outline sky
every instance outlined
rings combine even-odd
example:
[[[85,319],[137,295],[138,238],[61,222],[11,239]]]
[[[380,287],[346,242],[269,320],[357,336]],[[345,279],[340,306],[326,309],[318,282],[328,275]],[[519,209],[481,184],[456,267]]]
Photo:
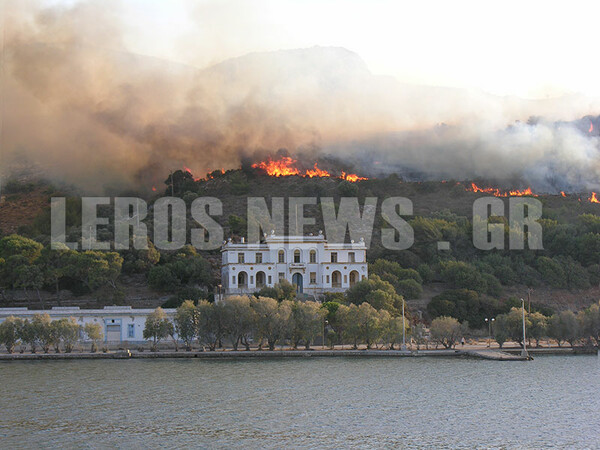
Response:
[[[341,46],[358,53],[373,73],[394,76],[399,80],[419,84],[480,89],[498,95],[512,95],[530,98],[546,98],[576,92],[592,96],[600,96],[600,85],[597,81],[597,19],[600,15],[600,3],[585,1],[557,2],[523,1],[431,1],[411,2],[376,0],[367,1],[347,0],[260,0],[252,1],[226,0],[212,1],[174,0],[167,2],[155,0],[128,0],[117,7],[118,15],[124,22],[126,44],[131,51],[201,67],[250,52],[319,46]]]

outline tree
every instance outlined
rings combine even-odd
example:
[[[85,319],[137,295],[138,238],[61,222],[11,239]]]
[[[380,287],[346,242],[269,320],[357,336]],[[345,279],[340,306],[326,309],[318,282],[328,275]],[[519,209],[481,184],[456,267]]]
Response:
[[[197,307],[199,314],[199,320],[198,335],[201,341],[208,346],[210,351],[215,351],[225,334],[223,307],[222,303],[216,304],[203,300],[198,303]]]
[[[454,347],[459,340],[463,333],[463,328],[459,322],[453,317],[442,316],[437,318],[432,321],[430,329],[431,336],[433,340],[442,345],[447,349]]]
[[[392,285],[388,282],[383,280],[377,275],[372,275],[367,279],[359,281],[347,290],[346,295],[349,302],[354,304],[359,305],[366,301],[370,303],[375,309],[386,309],[393,315],[398,314],[399,309],[401,309],[403,300],[402,296],[398,295]]]
[[[62,318],[51,323],[52,324],[56,334],[57,342],[63,342],[65,353],[71,353],[75,344],[79,338],[81,327],[77,323],[75,318],[72,317],[68,318]]]
[[[22,342],[29,345],[32,353],[36,353],[36,348],[39,342],[39,336],[38,329],[35,323],[30,321],[26,319],[21,323],[21,327],[19,333],[20,338]]]
[[[548,318],[539,312],[534,312],[528,315],[531,325],[528,329],[528,337],[536,341],[536,346],[540,348],[540,339],[547,335],[547,330]]]
[[[162,308],[158,307],[146,318],[143,334],[144,339],[152,339],[153,343],[152,347],[152,351],[157,351],[157,347],[160,340],[169,336],[170,328],[172,325]]]
[[[562,342],[567,341],[573,348],[574,343],[581,337],[580,333],[579,324],[577,317],[572,311],[562,311],[561,313],[553,315],[549,320],[548,327],[548,331],[549,337],[556,339],[560,347]]]
[[[502,349],[505,342],[509,339],[510,335],[509,330],[509,326],[506,314],[502,314],[497,316],[494,324],[494,338],[499,345],[500,349]]]
[[[293,348],[296,349],[301,341],[303,341],[307,350],[310,348],[310,343],[314,340],[315,336],[322,332],[325,318],[327,314],[327,310],[319,303],[311,301],[303,302],[294,301],[291,306],[290,321],[290,332]]]
[[[357,324],[360,335],[363,341],[366,343],[367,349],[370,349],[375,342],[380,338],[382,329],[378,311],[365,301],[358,308],[356,316]]]
[[[389,350],[394,350],[394,345],[402,340],[403,332],[403,317],[394,317],[384,310],[379,312],[379,319],[382,331],[383,340],[389,344]],[[406,327],[405,334],[408,335],[409,331],[408,321],[404,318],[404,326]]]
[[[1,239],[0,240],[0,257],[6,260],[12,256],[21,256],[25,258],[29,264],[33,263],[40,257],[43,247],[43,245],[31,239],[16,234],[12,234]]]
[[[42,314],[35,314],[32,319],[32,325],[34,328],[35,337],[37,342],[45,353],[48,353],[51,346],[53,342],[53,335],[51,331],[51,323],[52,321],[50,317],[46,312]]]
[[[287,333],[288,320],[291,313],[291,302],[287,300],[279,303],[274,299],[266,297],[251,298],[251,305],[255,314],[257,335],[261,340],[266,338],[270,351],[274,350],[276,343],[282,339]]]
[[[92,341],[91,352],[93,353],[97,351],[98,346],[98,342],[103,339],[103,334],[102,325],[94,322],[84,324],[84,331],[88,337]]]
[[[175,324],[175,329],[180,339],[182,339],[186,347],[187,352],[192,350],[192,343],[198,331],[199,321],[199,312],[192,300],[186,300],[177,308],[174,320]]]
[[[13,353],[14,348],[20,337],[19,332],[22,326],[22,319],[12,316],[8,316],[0,325],[0,343],[5,345],[8,353]]]
[[[227,335],[232,343],[233,349],[237,351],[240,343],[244,345],[247,351],[250,350],[249,346],[249,342],[254,322],[254,313],[251,307],[250,298],[246,296],[231,296],[223,299],[224,326]]]
[[[173,273],[168,265],[160,265],[151,268],[148,274],[148,282],[151,288],[156,290],[163,291],[168,291],[173,290],[179,285],[179,281]]]
[[[340,305],[336,314],[336,320],[339,324],[338,327],[339,333],[345,341],[349,341],[353,344],[353,349],[357,349],[361,338],[361,331],[358,325],[358,307],[355,303],[348,306],[344,305]]]

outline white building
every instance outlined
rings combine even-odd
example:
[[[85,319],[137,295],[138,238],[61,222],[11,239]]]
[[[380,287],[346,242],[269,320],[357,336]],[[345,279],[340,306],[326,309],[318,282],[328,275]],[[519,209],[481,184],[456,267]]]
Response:
[[[283,279],[295,284],[298,292],[317,297],[326,292],[343,292],[357,282],[367,277],[366,246],[362,238],[359,243],[328,243],[321,233],[316,236],[278,236],[274,234],[265,237],[265,243],[245,243],[243,239],[238,244],[229,239],[222,247],[222,279],[223,295],[248,294],[259,290],[265,286],[271,287]]]
[[[30,310],[24,307],[0,308],[0,322],[4,321],[7,317],[12,316],[31,320],[35,314],[48,313],[52,320],[74,317],[77,323],[83,327],[87,323],[99,323],[103,326],[104,342],[111,343],[125,342],[136,343],[145,342],[143,335],[146,318],[155,309],[133,309],[129,306],[107,306],[102,309],[81,309],[77,307],[54,307],[49,310]],[[176,309],[164,309],[168,318],[172,320],[175,314]],[[87,336],[82,332],[82,340],[87,341]]]

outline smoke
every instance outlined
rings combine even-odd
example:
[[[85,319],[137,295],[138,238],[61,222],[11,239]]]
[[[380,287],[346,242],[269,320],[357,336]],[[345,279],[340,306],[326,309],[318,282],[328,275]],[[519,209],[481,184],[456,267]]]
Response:
[[[71,182],[90,192],[114,192],[129,188],[145,190],[161,183],[171,170],[190,167],[197,176],[218,168],[237,168],[244,159],[283,148],[290,152],[331,156],[360,164],[361,170],[375,174],[382,169],[419,174],[420,178],[498,178],[520,177],[539,189],[598,189],[599,181],[598,135],[574,120],[586,114],[600,112],[599,104],[576,95],[538,102],[496,97],[480,92],[402,84],[390,78],[373,75],[358,56],[346,49],[325,47],[251,54],[205,68],[196,68],[131,53],[124,42],[124,26],[114,8],[107,8],[105,2],[93,1],[49,8],[37,2],[9,2],[5,9],[2,97],[3,102],[2,165],[5,171],[13,162],[27,160],[41,168],[47,177]],[[541,116],[545,119],[526,123],[530,116]],[[186,45],[193,47],[193,36]]]

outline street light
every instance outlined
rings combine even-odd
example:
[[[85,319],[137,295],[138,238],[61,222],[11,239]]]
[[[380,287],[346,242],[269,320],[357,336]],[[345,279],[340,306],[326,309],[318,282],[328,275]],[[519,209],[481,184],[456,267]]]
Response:
[[[487,347],[490,347],[491,349],[491,325],[494,320],[495,322],[495,318],[490,318],[492,319],[485,318],[485,322],[488,323],[488,343]]]
[[[403,299],[402,304],[402,324],[403,338],[401,350],[404,351],[406,351],[406,347],[405,318],[405,304]]]
[[[523,338],[523,346],[521,354],[521,356],[525,357],[529,357],[526,347],[526,341],[525,320],[525,303],[523,298],[521,298],[522,306],[522,318]]]
[[[323,340],[322,345],[323,351],[325,348],[325,334],[326,326],[329,323],[327,319],[326,319],[323,324]]]

